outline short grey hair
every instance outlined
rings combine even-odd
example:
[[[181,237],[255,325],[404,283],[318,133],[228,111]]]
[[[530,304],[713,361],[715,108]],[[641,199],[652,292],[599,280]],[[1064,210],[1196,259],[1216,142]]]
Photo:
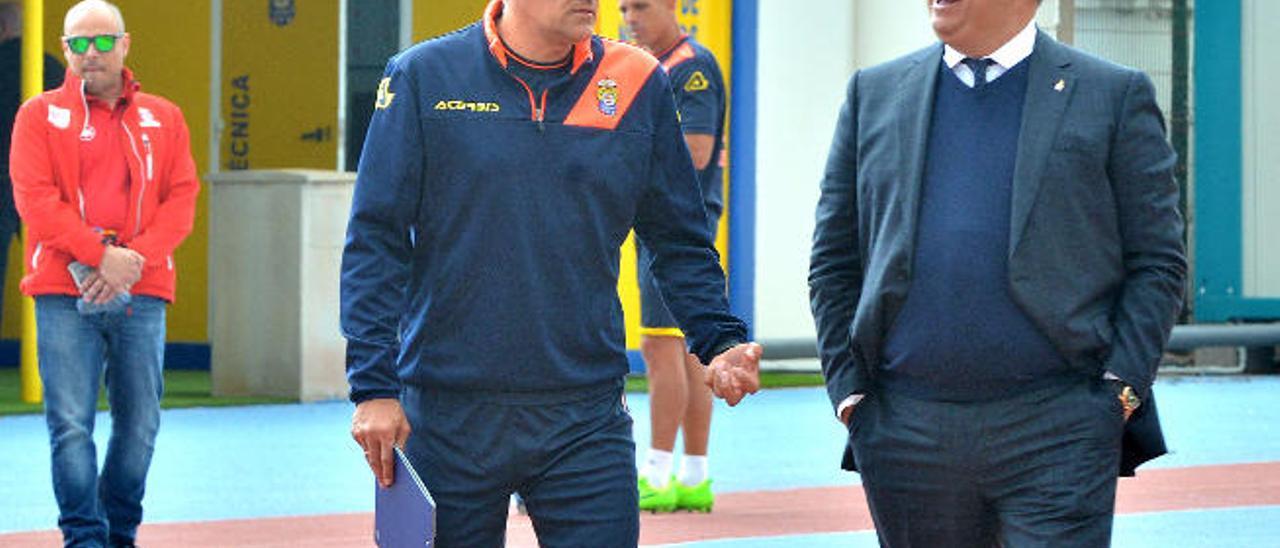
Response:
[[[125,22],[121,11],[116,5],[106,0],[82,0],[73,6],[68,10],[64,19],[64,34],[66,34],[72,21],[83,15],[84,13],[96,8],[103,8],[108,10],[117,22],[118,32],[122,33],[126,31]]]

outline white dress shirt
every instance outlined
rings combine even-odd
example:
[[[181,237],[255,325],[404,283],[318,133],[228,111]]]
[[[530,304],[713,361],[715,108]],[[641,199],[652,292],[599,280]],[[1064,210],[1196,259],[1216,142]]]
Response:
[[[995,51],[982,58],[994,61],[987,69],[986,82],[991,82],[997,79],[1010,69],[1030,56],[1034,48],[1037,34],[1037,28],[1033,19],[1015,36]],[[967,56],[951,46],[944,44],[943,61],[966,86],[973,87],[975,82],[975,75],[969,66],[961,62]]]

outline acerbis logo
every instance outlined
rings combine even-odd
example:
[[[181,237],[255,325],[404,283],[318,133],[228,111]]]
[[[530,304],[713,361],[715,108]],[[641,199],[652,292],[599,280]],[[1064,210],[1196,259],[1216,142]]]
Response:
[[[481,102],[457,100],[441,100],[435,104],[434,109],[438,111],[466,111],[484,113],[495,113],[500,112],[501,106],[495,102]]]

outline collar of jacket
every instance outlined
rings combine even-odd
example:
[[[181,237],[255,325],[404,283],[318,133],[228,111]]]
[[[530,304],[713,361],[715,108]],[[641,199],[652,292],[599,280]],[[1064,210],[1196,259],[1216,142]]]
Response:
[[[491,0],[485,10],[483,21],[483,27],[488,44],[490,52],[503,68],[507,69],[509,53],[497,31],[497,20],[502,14],[505,4],[503,0]],[[591,39],[592,35],[589,35],[573,46],[573,57],[570,73],[575,74],[587,62],[592,60],[594,56],[592,49]]]
[[[65,74],[64,83],[57,93],[59,102],[65,105],[75,104],[79,106],[79,117],[72,117],[81,125],[80,137],[83,138],[85,134],[91,132],[89,109],[89,97],[85,92],[83,80],[68,67]],[[122,68],[123,86],[119,104],[123,105],[126,110],[134,108],[135,96],[142,86],[134,79],[133,74],[128,68]]]
[[[653,55],[660,60],[662,60],[666,57],[670,56],[678,48],[686,43],[691,38],[687,33],[681,32],[681,33],[677,40],[671,45],[659,53]]]

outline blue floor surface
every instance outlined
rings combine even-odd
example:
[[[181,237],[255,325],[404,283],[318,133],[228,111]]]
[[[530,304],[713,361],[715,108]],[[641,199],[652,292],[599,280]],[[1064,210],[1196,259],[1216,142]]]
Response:
[[[361,512],[372,511],[372,481],[361,454],[348,435],[351,406],[346,401],[314,404],[164,411],[146,500],[147,523]],[[711,473],[720,492],[857,484],[858,476],[837,470],[844,437],[821,388],[768,390],[731,409],[718,402],[711,441]],[[1280,378],[1272,377],[1163,378],[1158,386],[1159,406],[1172,454],[1152,463],[1151,467],[1178,467],[1280,460]],[[50,485],[47,433],[41,416],[0,417],[0,533],[54,528],[57,514]],[[1115,546],[1197,546],[1214,538],[1217,546],[1280,546],[1280,508],[1265,507],[1120,516],[1117,521]],[[874,536],[858,533],[703,543],[698,546],[874,546]],[[642,454],[649,435],[647,397],[634,394],[627,398],[636,421],[635,435]],[[111,422],[106,414],[99,414],[96,436],[101,457]]]
[[[1116,516],[1112,545],[1117,548],[1142,547],[1209,548],[1240,547],[1280,547],[1280,506],[1202,511],[1188,511]],[[658,545],[662,548],[692,547],[703,548],[875,548],[879,547],[874,531],[853,533],[834,533],[784,536],[765,538],[733,539]]]

